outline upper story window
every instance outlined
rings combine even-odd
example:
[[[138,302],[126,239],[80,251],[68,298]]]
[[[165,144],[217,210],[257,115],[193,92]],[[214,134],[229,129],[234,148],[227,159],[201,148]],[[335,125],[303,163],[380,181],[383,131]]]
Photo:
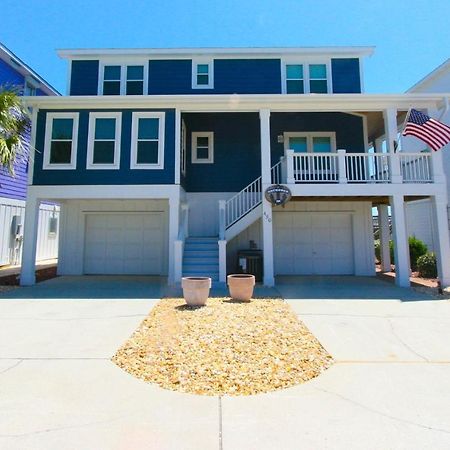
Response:
[[[192,156],[191,163],[214,163],[214,132],[192,132]]]
[[[286,132],[284,135],[284,148],[286,149],[292,150],[297,153],[325,153],[336,152],[336,134],[333,132]]]
[[[330,65],[327,63],[300,63],[293,61],[293,62],[284,62],[284,72],[283,93],[292,94],[317,93],[327,93],[331,91]]]
[[[164,113],[142,112],[133,112],[132,127],[131,158],[130,169],[164,169]]]
[[[25,79],[25,82],[23,94],[25,96],[36,96],[37,94],[37,87],[35,83],[34,83],[29,79]]]
[[[120,149],[121,127],[121,113],[90,113],[89,120],[88,148],[87,153],[87,169],[118,169],[120,166]]]
[[[78,128],[78,113],[47,113],[44,152],[44,158],[43,169],[76,169],[76,163],[77,144]]]
[[[142,64],[103,64],[100,72],[101,76],[99,94],[106,95],[143,95],[145,91],[146,81],[146,65]]]
[[[213,59],[194,59],[192,62],[192,89],[213,89]]]

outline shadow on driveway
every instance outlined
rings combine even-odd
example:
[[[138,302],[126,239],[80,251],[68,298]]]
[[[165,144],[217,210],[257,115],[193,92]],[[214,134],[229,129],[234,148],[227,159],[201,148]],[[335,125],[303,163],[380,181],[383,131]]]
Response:
[[[276,287],[284,299],[298,299],[305,300],[309,299],[316,300],[320,299],[327,300],[396,300],[404,302],[437,300],[437,298],[430,294],[422,293],[416,291],[411,288],[401,288],[387,281],[381,280],[376,277],[344,276],[278,276],[276,279]]]

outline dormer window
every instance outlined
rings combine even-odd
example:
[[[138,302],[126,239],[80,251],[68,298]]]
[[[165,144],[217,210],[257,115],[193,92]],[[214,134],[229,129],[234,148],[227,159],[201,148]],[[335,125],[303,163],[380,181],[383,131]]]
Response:
[[[284,74],[283,93],[290,94],[329,93],[331,90],[330,63],[314,62],[310,63],[306,62],[289,61],[284,63]]]
[[[104,64],[101,71],[102,77],[100,85],[101,89],[99,93],[101,95],[143,95],[146,89],[146,65],[130,64]]]
[[[192,89],[209,89],[213,88],[213,60],[210,59],[206,60],[202,59],[192,60]]]

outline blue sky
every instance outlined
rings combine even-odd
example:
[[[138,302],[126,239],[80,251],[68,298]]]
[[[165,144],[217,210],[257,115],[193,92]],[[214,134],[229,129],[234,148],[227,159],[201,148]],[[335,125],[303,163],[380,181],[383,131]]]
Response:
[[[398,0],[341,1],[319,0],[227,0],[219,2],[214,0],[168,0],[164,1],[120,0],[99,1],[95,0],[28,0],[19,2],[15,0],[2,0],[2,15],[12,19],[1,22],[0,40],[64,94],[66,81],[66,63],[57,57],[55,49],[62,48],[186,47],[293,46],[376,45],[375,54],[365,62],[365,91],[372,93],[403,92],[449,57],[450,41],[450,1]]]

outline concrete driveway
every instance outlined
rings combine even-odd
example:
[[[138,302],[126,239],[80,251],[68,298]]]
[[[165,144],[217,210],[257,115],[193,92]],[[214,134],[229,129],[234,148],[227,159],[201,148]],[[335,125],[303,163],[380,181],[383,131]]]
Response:
[[[375,280],[338,279],[341,291],[357,282],[361,292],[385,292],[386,296],[360,300],[326,300],[305,297],[304,279],[283,280],[279,287],[300,317],[336,359],[336,363],[321,376],[303,385],[277,392],[249,397],[203,397],[166,391],[133,378],[111,363],[109,358],[138,325],[157,300],[150,298],[132,301],[123,299],[45,300],[7,299],[0,295],[0,449],[7,450],[197,449],[263,450],[268,449],[366,449],[450,449],[450,302],[437,300]],[[30,297],[50,284],[26,289]],[[70,289],[70,279],[60,281]]]

